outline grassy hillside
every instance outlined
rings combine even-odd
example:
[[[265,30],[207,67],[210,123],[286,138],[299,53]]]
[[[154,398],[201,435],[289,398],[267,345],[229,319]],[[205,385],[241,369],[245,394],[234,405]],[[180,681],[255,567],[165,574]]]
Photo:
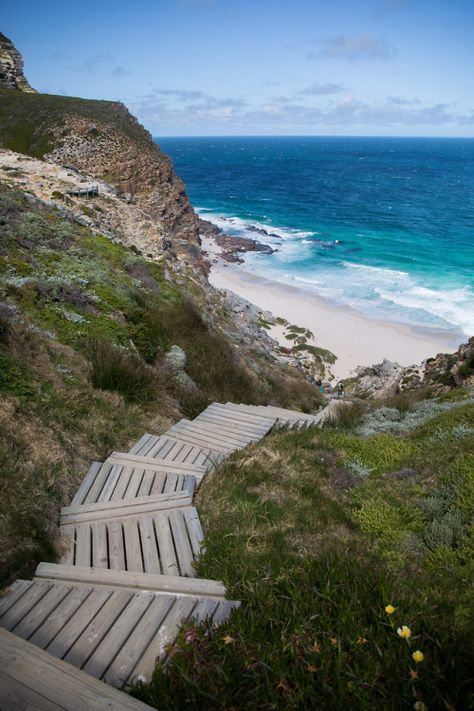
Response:
[[[223,579],[231,597],[242,600],[242,608],[219,630],[188,626],[170,650],[167,665],[158,666],[152,686],[135,690],[138,696],[159,709],[459,709],[473,708],[474,694],[471,660],[474,635],[474,533],[471,514],[474,491],[474,398],[457,391],[444,401],[409,402],[406,396],[394,405],[346,412],[339,423],[323,431],[277,434],[231,458],[202,488],[198,505],[205,529],[207,550],[199,565],[200,576]],[[412,634],[408,639],[397,634],[405,625]]]
[[[51,209],[41,209],[22,195],[0,185],[0,496],[3,504],[0,520],[0,582],[53,557],[59,507],[69,501],[93,458],[103,458],[112,449],[123,449],[147,430],[159,432],[183,415],[192,417],[212,400],[278,403],[314,407],[319,397],[313,386],[260,364],[258,377],[219,330],[211,328],[199,305],[199,287],[193,286],[194,301],[164,276],[163,266],[61,217]],[[174,344],[186,351],[186,377],[171,370],[164,355]]]
[[[17,90],[0,88],[0,146],[18,152],[23,153],[39,158],[54,148],[54,141],[50,128],[62,125],[68,116],[74,115],[111,124],[119,131],[131,139],[138,146],[147,145],[150,140],[149,134],[131,115],[123,105],[117,102],[93,100],[62,96],[21,92]]]

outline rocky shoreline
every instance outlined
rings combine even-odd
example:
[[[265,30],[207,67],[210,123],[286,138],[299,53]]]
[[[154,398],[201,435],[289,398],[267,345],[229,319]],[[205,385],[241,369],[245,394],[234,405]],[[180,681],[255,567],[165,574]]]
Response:
[[[230,263],[242,263],[245,261],[238,255],[248,252],[259,252],[265,254],[272,254],[277,251],[270,246],[255,239],[249,239],[226,234],[216,225],[206,220],[199,218],[199,235],[213,239],[221,250],[220,259]],[[259,234],[276,237],[278,236],[248,224],[248,229]],[[207,260],[207,268],[210,269],[210,264]],[[230,218],[228,222],[233,222]]]

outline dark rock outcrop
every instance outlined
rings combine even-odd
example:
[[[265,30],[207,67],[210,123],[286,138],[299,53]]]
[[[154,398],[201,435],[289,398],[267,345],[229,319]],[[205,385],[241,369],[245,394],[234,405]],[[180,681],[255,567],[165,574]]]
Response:
[[[0,32],[0,87],[4,88],[17,89],[26,92],[35,92],[28,82],[23,72],[23,58],[20,52],[16,48],[10,39]]]

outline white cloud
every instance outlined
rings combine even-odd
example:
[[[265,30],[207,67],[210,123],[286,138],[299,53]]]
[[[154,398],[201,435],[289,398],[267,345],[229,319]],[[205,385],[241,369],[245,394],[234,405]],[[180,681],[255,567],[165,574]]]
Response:
[[[379,38],[368,32],[355,35],[341,35],[324,40],[322,49],[318,51],[311,51],[307,53],[307,58],[311,60],[317,60],[322,58],[331,59],[336,59],[341,58],[350,61],[364,60],[369,61],[387,61],[393,59],[396,53],[395,48],[385,40]]]
[[[347,89],[343,85],[332,83],[326,83],[322,84],[318,82],[315,82],[298,93],[301,95],[306,96],[325,95],[329,95],[339,93]]]

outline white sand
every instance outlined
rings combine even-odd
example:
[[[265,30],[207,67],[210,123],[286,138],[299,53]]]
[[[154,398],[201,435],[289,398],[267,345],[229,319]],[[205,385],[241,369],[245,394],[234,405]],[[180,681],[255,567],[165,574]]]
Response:
[[[289,285],[267,279],[245,270],[245,265],[225,264],[218,259],[218,251],[213,248],[211,257],[213,262],[209,280],[214,287],[232,292],[254,304],[263,310],[272,312],[274,316],[284,318],[290,323],[310,329],[315,335],[314,345],[328,349],[338,357],[331,369],[336,380],[352,376],[357,366],[369,366],[380,362],[385,358],[405,366],[419,364],[425,359],[442,352],[454,352],[463,339],[456,339],[456,333],[449,334],[414,328],[368,317],[351,308],[335,305],[322,298]],[[285,329],[275,326],[269,334],[286,346],[290,345],[283,335]]]

